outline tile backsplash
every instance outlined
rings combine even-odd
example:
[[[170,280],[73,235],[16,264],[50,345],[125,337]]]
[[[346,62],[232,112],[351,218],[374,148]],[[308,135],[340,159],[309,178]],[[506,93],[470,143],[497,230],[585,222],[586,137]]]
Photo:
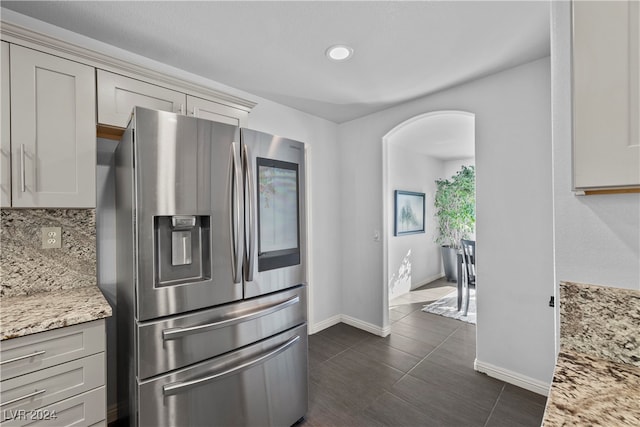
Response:
[[[38,292],[96,285],[96,221],[95,209],[1,209],[0,214],[1,218],[0,231],[0,296],[5,297],[32,294]],[[62,233],[61,249],[42,249],[41,227],[61,227]]]

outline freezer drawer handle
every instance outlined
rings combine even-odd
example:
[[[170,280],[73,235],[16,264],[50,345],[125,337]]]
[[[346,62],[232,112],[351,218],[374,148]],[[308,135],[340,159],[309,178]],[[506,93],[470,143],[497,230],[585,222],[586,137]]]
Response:
[[[42,351],[37,351],[29,354],[2,361],[0,362],[0,366],[5,364],[14,362],[44,354],[46,353],[46,350],[40,350]]]
[[[224,371],[205,377],[189,381],[172,383],[173,384],[163,385],[163,394],[166,396],[177,394],[184,391],[222,378],[250,368],[258,364],[264,363],[264,362],[284,351],[301,339],[299,335],[290,339],[280,346],[268,353],[262,355],[256,358]]]
[[[28,398],[34,397],[41,394],[46,392],[46,388],[41,390],[37,390],[33,392],[18,398],[13,399],[5,402],[0,403],[0,407],[1,406],[9,405]]]
[[[251,312],[238,316],[231,317],[224,320],[190,327],[165,329],[162,333],[164,340],[170,340],[179,338],[188,335],[199,333],[230,326],[247,321],[273,313],[299,302],[301,297],[296,296],[286,300],[256,311]]]

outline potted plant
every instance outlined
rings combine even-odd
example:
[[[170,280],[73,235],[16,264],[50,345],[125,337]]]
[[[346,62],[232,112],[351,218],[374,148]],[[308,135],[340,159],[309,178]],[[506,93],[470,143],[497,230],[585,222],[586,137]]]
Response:
[[[451,179],[440,179],[435,181],[437,186],[435,197],[435,215],[438,221],[438,233],[435,240],[441,247],[445,275],[448,281],[457,281],[456,261],[461,239],[468,239],[473,234],[475,227],[475,171],[474,166],[463,166]]]

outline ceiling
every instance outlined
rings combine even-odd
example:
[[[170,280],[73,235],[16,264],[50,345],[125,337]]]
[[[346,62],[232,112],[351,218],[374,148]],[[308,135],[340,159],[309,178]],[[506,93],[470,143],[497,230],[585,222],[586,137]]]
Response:
[[[86,36],[326,119],[340,123],[486,75],[549,55],[550,49],[550,6],[548,1],[305,1],[228,1],[181,2],[165,1],[3,1],[4,7]],[[350,45],[354,50],[353,58],[343,63],[329,61],[324,53],[328,46],[339,43]]]
[[[436,113],[430,113],[416,118],[393,133],[389,140],[393,144],[404,147],[406,149],[442,160],[466,159],[475,157],[475,114],[459,111],[445,111]]]

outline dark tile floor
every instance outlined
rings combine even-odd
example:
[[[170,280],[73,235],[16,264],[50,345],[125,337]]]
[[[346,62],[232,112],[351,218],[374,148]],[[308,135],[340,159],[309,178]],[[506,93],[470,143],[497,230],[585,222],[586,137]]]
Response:
[[[475,326],[421,311],[424,302],[411,302],[409,297],[406,303],[393,306],[392,334],[384,339],[342,323],[326,329],[309,337],[309,412],[301,425],[308,427],[327,426],[540,426],[546,398],[476,372],[473,368],[475,356]]]

